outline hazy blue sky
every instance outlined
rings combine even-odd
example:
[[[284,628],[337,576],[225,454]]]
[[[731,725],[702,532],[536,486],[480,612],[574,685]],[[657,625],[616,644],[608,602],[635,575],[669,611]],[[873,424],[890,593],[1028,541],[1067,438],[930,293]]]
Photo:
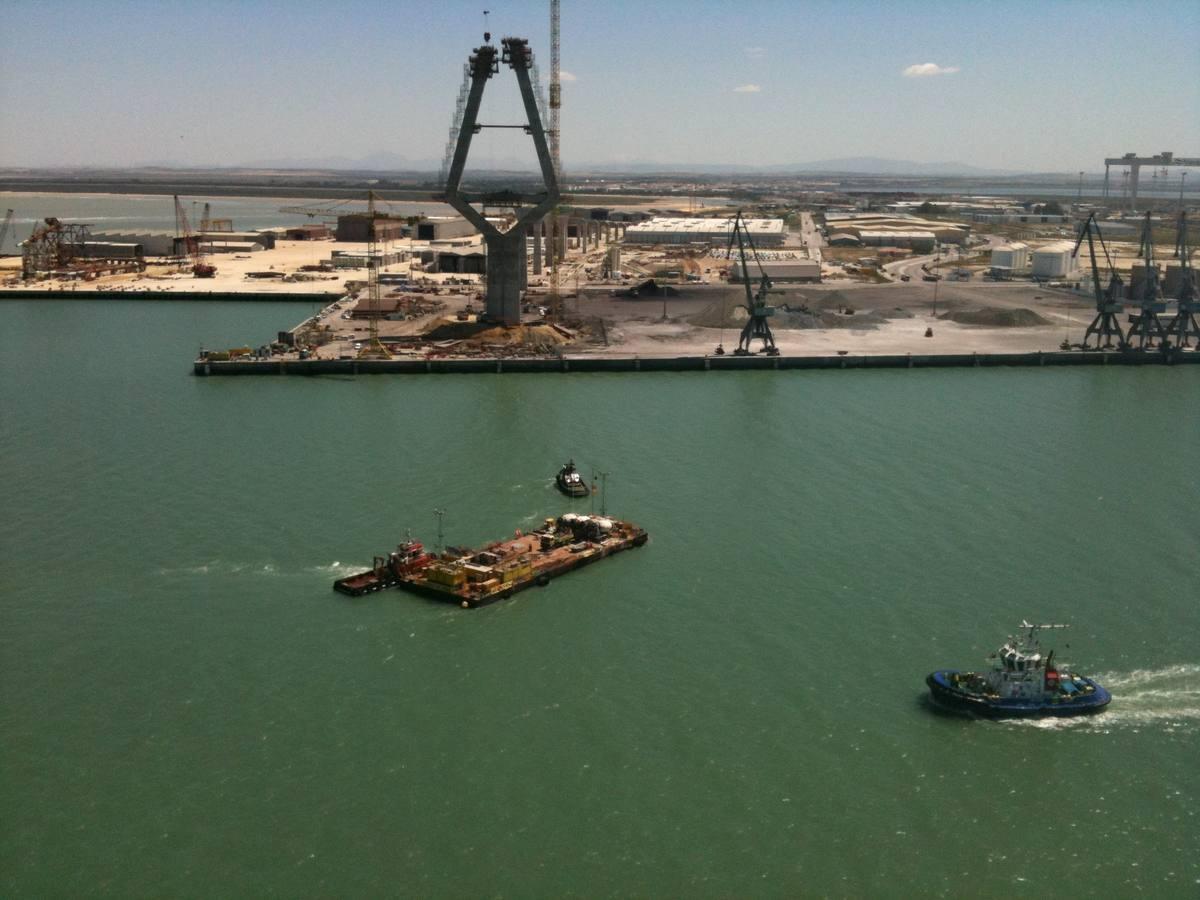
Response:
[[[1101,171],[1103,156],[1131,151],[1200,155],[1200,2],[1014,2],[695,2],[562,0],[563,156],[565,165],[626,161],[774,164],[853,156],[967,162],[991,168]],[[440,160],[465,58],[481,42],[485,7],[494,33],[529,36],[545,77],[549,78],[548,2],[221,2],[3,2],[0,18],[0,165],[241,164],[258,160],[395,153],[412,160]],[[488,87],[483,122],[519,121],[514,79],[507,69]],[[526,136],[492,131],[477,138],[474,160],[533,157]]]

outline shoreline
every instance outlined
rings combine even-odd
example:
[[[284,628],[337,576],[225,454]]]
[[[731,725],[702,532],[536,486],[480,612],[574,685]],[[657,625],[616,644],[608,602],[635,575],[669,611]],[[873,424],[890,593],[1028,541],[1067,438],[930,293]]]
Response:
[[[1157,351],[1036,351],[1024,353],[902,354],[815,356],[709,356],[630,356],[478,357],[374,360],[360,359],[286,359],[214,361],[200,358],[193,363],[193,374],[200,377],[254,375],[298,375],[305,376],[379,374],[400,375],[455,374],[658,372],[757,371],[845,369],[881,369],[1074,366],[1123,366],[1200,364],[1200,350]]]

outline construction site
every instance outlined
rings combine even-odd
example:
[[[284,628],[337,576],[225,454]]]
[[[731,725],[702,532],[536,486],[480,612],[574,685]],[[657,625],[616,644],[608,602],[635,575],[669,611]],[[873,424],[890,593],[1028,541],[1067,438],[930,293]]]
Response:
[[[618,358],[829,357],[1079,352],[1194,354],[1200,342],[1195,320],[1198,293],[1182,186],[1177,212],[1135,216],[1139,167],[1197,166],[1200,160],[1168,154],[1106,158],[1106,167],[1125,166],[1122,196],[1096,204],[1041,205],[976,196],[946,201],[825,197],[789,200],[776,191],[734,202],[726,198],[698,210],[695,184],[662,199],[597,207],[563,201],[558,1],[551,0],[549,90],[526,38],[490,35],[467,54],[433,199],[446,214],[396,212],[372,190],[330,204],[282,204],[295,224],[256,229],[215,214],[209,201],[194,224],[180,196],[173,196],[173,230],[111,231],[49,215],[34,227],[17,258],[0,259],[0,296],[44,296],[317,300],[321,311],[237,346],[202,350],[196,371],[250,371],[282,363]],[[529,137],[537,173],[505,183],[466,174],[473,140],[489,128]],[[480,121],[484,91],[501,80],[516,86],[521,111],[517,121]],[[1170,234],[1175,252],[1164,268],[1153,247]]]

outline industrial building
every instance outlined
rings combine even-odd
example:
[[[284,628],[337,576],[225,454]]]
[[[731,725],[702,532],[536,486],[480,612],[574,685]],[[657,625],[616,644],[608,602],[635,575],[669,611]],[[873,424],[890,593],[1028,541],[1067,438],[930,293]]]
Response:
[[[93,259],[142,259],[146,255],[143,246],[136,243],[122,243],[88,241],[79,247],[79,254],[82,258]]]
[[[794,258],[788,259],[762,260],[760,263],[763,271],[772,282],[803,282],[816,283],[821,281],[821,265],[819,261],[798,255]],[[743,279],[741,261],[739,260],[733,263],[730,273],[730,281],[740,283]],[[759,265],[749,264],[751,282],[759,278]]]
[[[88,242],[115,244],[140,244],[146,256],[157,257],[179,256],[184,254],[184,241],[174,231],[156,231],[128,232],[99,231],[90,233]],[[256,232],[208,231],[196,233],[196,237],[203,245],[206,252],[247,252],[275,248],[276,233],[270,231]]]
[[[1000,212],[975,212],[971,214],[972,221],[982,223],[1019,224],[1061,224],[1071,222],[1072,216],[1065,214],[1051,214],[1005,211]]]
[[[333,268],[366,268],[369,260],[373,260],[375,268],[379,268],[397,263],[408,257],[406,253],[387,251],[377,251],[372,255],[366,250],[333,250],[331,256],[330,262]]]
[[[1076,269],[1076,260],[1074,254],[1075,242],[1063,240],[1055,242],[1033,250],[1030,256],[1030,273],[1035,278],[1060,278],[1070,276]]]
[[[990,260],[990,273],[993,277],[1002,278],[1008,278],[1014,275],[1023,275],[1029,273],[1030,265],[1030,248],[1024,243],[1016,242],[993,247]]]
[[[366,213],[338,215],[335,236],[338,242],[348,242],[365,243],[372,240],[372,232],[375,241],[382,242],[400,239],[407,236],[407,223],[403,220],[374,217]]]
[[[921,252],[933,252],[938,239],[936,233],[929,231],[871,230],[863,230],[858,233],[859,240],[862,246],[907,248]]]
[[[332,232],[327,224],[306,224],[304,225],[287,227],[284,231],[284,240],[324,240],[333,237]]]
[[[427,241],[437,241],[474,235],[477,231],[473,225],[461,216],[437,216],[424,218],[417,223],[415,235],[411,235],[418,240]]]
[[[912,216],[871,214],[848,214],[850,215],[826,216],[826,232],[831,235],[855,235],[861,238],[864,232],[879,233],[910,234],[915,233],[932,234],[936,240],[943,243],[964,244],[972,231],[968,224],[925,219]],[[906,246],[895,240],[879,240],[873,237],[875,243],[891,246]],[[865,245],[869,241],[861,240]]]
[[[182,240],[174,232],[166,231],[121,232],[111,231],[94,231],[89,234],[88,243],[109,244],[136,244],[141,246],[144,254],[153,257],[182,256]]]
[[[625,241],[633,243],[666,244],[678,244],[701,243],[727,245],[733,230],[734,218],[688,218],[654,217],[644,222],[629,226],[625,232]],[[757,248],[783,245],[786,232],[783,219],[743,219],[744,226]]]
[[[446,273],[486,274],[487,258],[483,248],[478,243],[464,246],[449,246],[437,249],[435,255],[435,261],[436,271]]]

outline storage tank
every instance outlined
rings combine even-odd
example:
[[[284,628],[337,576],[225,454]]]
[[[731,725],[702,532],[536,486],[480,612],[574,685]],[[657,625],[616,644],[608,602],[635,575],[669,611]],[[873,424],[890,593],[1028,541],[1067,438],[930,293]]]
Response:
[[[1073,273],[1076,261],[1073,257],[1074,242],[1068,241],[1058,241],[1035,250],[1030,254],[1031,262],[1031,273],[1034,277],[1047,278],[1060,278],[1065,277]]]
[[[990,264],[992,268],[1009,270],[1014,273],[1023,273],[1029,270],[1029,248],[1027,244],[1017,242],[998,246],[992,250]]]

